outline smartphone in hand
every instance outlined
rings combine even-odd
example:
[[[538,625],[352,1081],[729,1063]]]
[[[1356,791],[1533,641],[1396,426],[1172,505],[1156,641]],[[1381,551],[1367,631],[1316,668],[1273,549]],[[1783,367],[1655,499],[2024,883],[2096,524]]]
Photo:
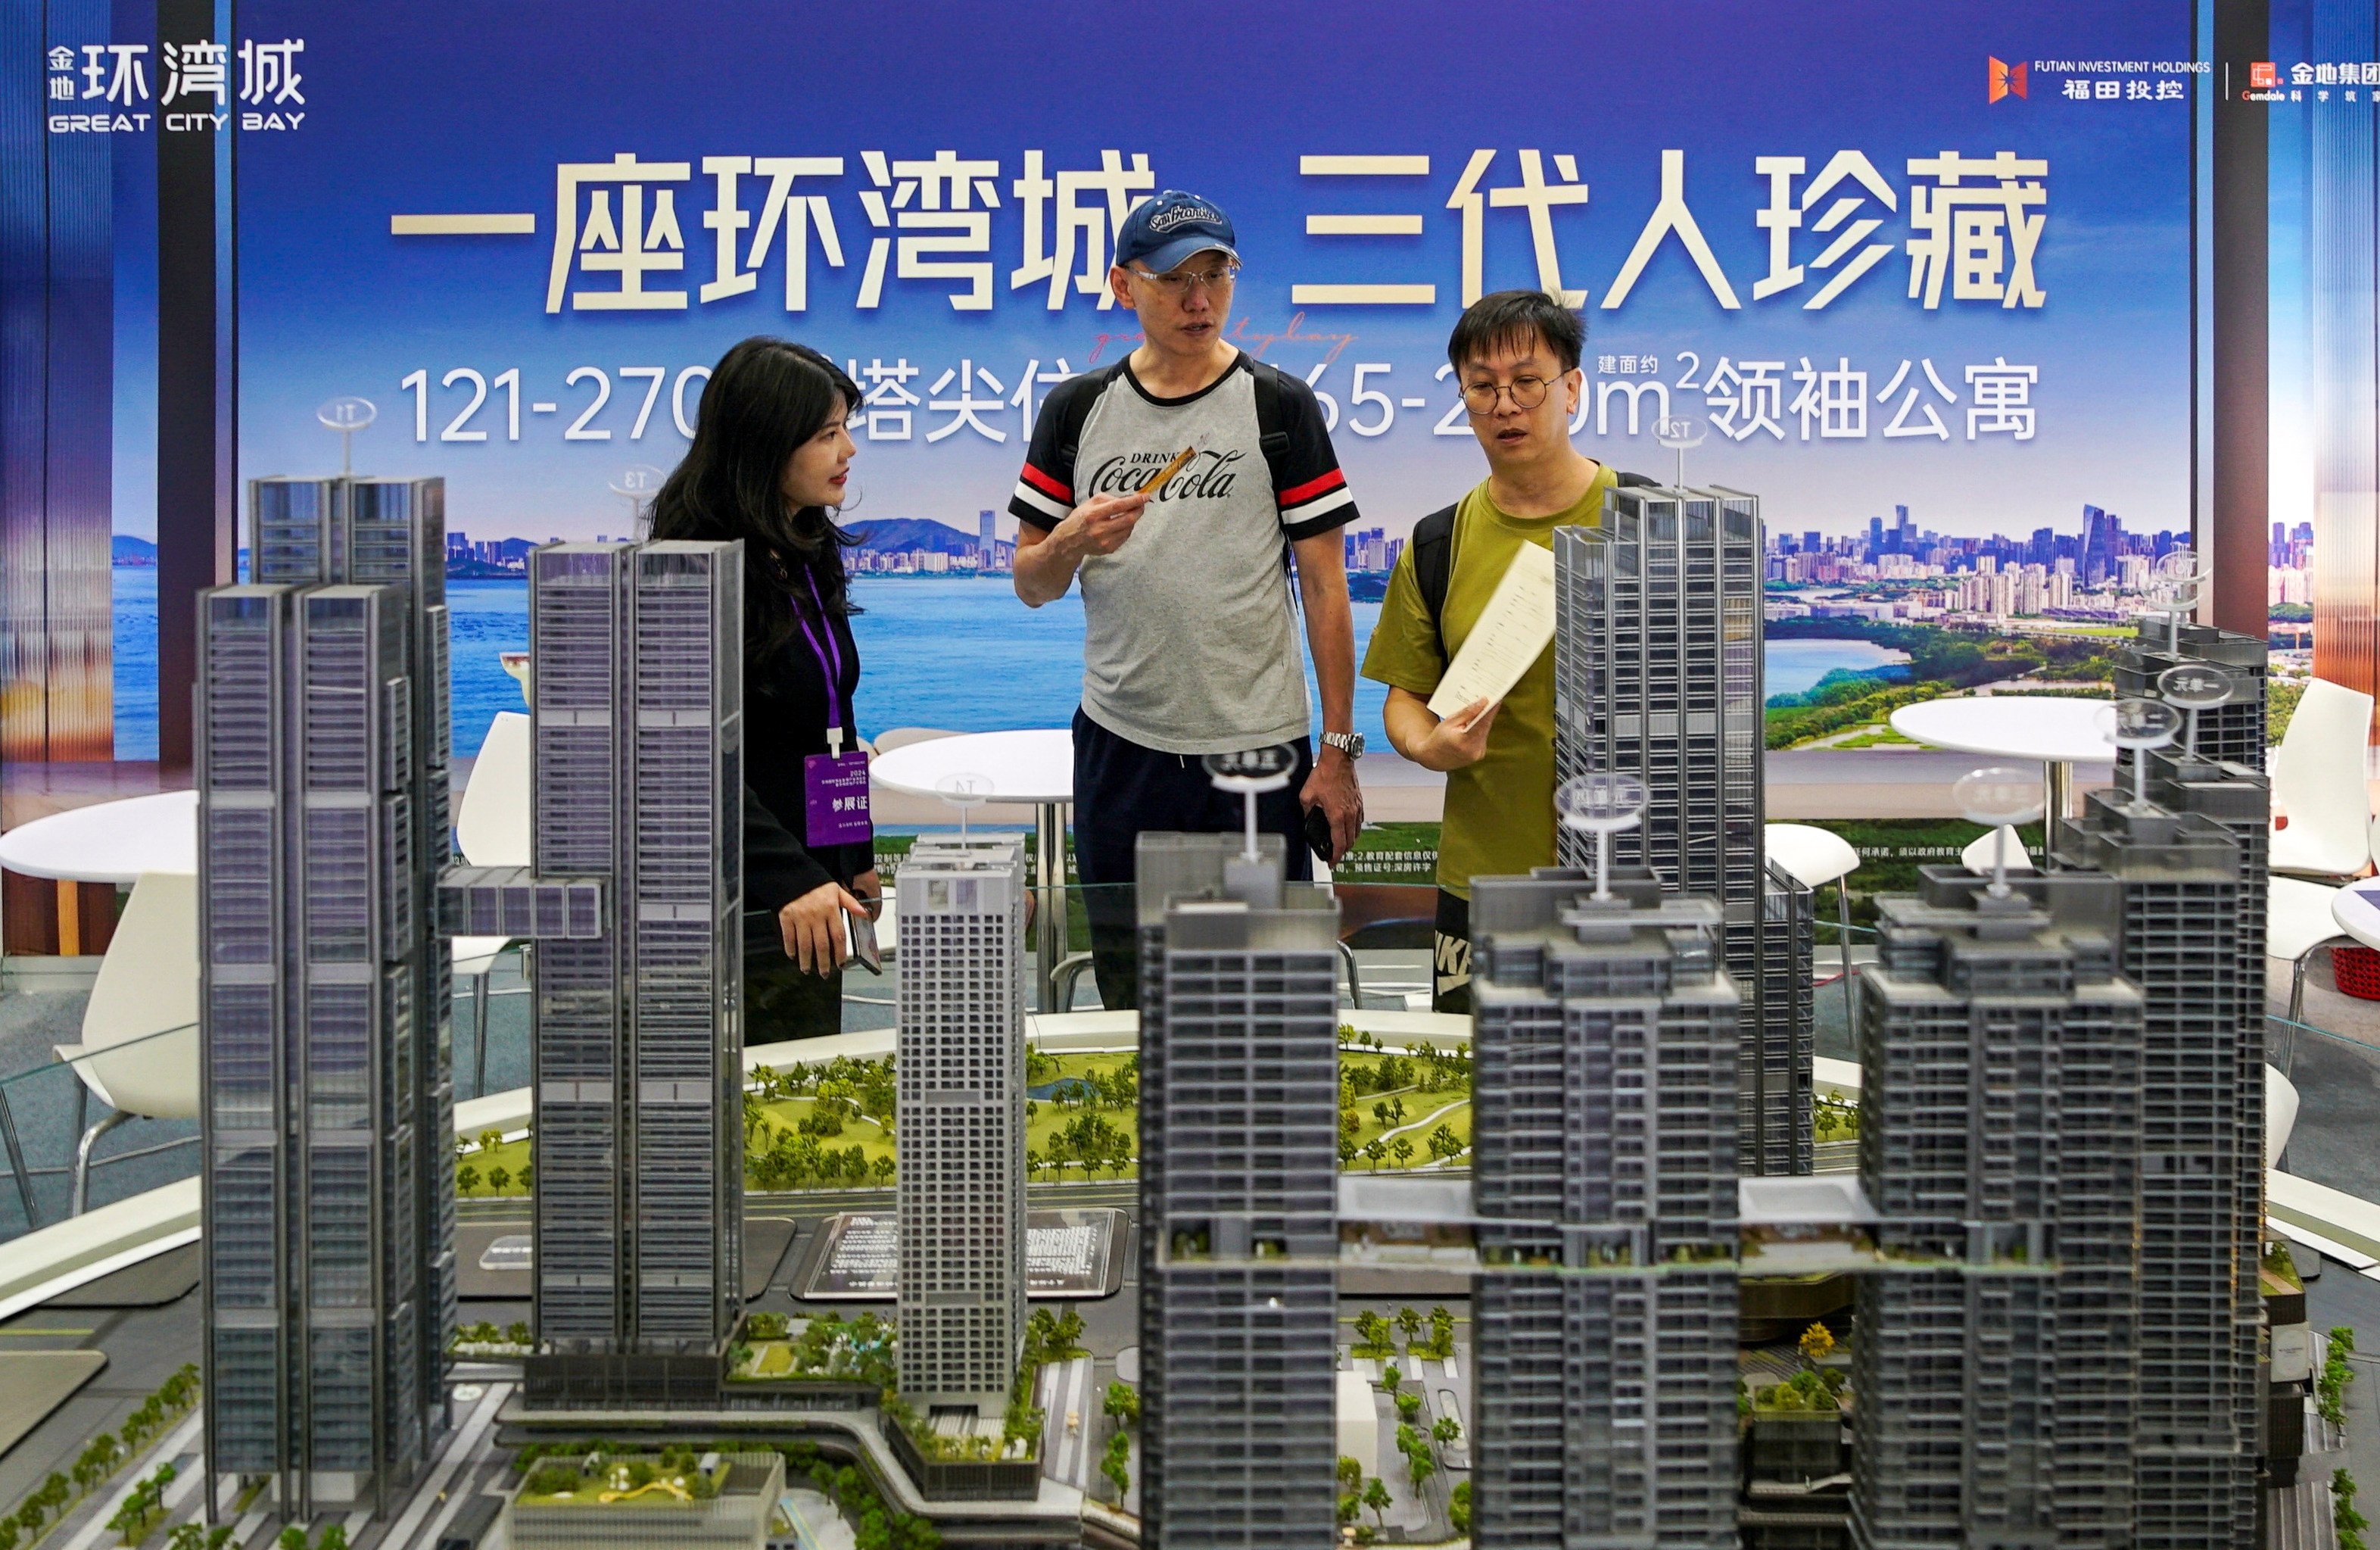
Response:
[[[1304,816],[1305,836],[1310,849],[1327,864],[1335,864],[1338,858],[1334,851],[1332,827],[1327,812],[1318,805],[1305,811]]]
[[[878,900],[866,900],[871,907],[870,913],[864,915],[844,914],[850,961],[856,963],[880,977],[882,971],[881,953],[876,930],[875,910],[881,908]]]

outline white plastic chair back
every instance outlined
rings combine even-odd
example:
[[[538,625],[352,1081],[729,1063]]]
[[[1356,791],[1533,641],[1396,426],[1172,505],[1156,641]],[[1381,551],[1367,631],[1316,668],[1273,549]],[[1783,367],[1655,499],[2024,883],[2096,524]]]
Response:
[[[1985,876],[1991,873],[1995,866],[1996,835],[2005,833],[2007,838],[2005,854],[2007,870],[2012,873],[2035,871],[2035,867],[2018,833],[2012,825],[2002,825],[1999,829],[1986,832],[1963,848],[1961,855],[1961,865],[1971,873]]]
[[[455,818],[456,840],[468,863],[482,867],[528,866],[531,862],[529,715],[517,713],[497,713],[474,763]]]
[[[1778,823],[1765,825],[1763,838],[1765,858],[1791,874],[1805,886],[1815,889],[1834,882],[1859,868],[1859,852],[1834,832],[1810,824]]]
[[[2275,835],[2272,864],[2276,870],[2346,876],[2361,872],[2371,859],[2373,821],[2365,774],[2365,751],[2374,702],[2369,696],[2325,680],[2312,680],[2289,724],[2271,781],[2275,803],[2288,817],[2287,828]]]
[[[917,727],[902,727],[886,730],[870,740],[870,744],[879,754],[886,753],[906,746],[944,738],[960,735],[949,730]]]
[[[2300,1111],[2300,1095],[2293,1084],[2284,1074],[2270,1065],[2265,1067],[2265,1164],[2267,1168],[2276,1166],[2289,1141]]]
[[[81,1025],[83,1057],[75,1061],[78,1072],[103,1102],[121,1112],[156,1118],[197,1118],[199,1112],[199,975],[197,877],[184,873],[147,873],[136,882],[92,986]]]

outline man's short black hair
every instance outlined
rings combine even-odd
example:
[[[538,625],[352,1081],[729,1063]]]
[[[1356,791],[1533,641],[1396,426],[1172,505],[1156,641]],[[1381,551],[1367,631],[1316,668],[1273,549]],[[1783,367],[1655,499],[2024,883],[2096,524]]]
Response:
[[[1585,332],[1584,318],[1555,297],[1542,290],[1512,289],[1487,294],[1465,310],[1457,322],[1448,342],[1449,360],[1459,373],[1469,362],[1502,348],[1525,349],[1540,342],[1556,356],[1565,372],[1580,364]]]

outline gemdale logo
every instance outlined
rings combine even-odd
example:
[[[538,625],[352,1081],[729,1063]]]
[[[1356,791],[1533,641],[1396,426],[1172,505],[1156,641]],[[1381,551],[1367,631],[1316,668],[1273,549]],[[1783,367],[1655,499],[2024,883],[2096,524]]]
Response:
[[[1994,56],[1987,56],[1987,103],[1997,103],[2010,94],[2022,99],[2028,97],[2028,65],[2022,61],[2011,64]]]

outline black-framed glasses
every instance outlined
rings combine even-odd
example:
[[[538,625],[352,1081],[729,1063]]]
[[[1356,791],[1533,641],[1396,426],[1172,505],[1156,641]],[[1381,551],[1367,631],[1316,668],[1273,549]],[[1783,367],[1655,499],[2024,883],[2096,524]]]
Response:
[[[1523,410],[1535,409],[1544,402],[1552,384],[1549,380],[1532,374],[1523,374],[1503,384],[1481,381],[1467,384],[1463,391],[1463,398],[1466,408],[1472,414],[1484,417],[1495,413],[1501,397],[1509,394],[1514,408]]]
[[[1170,296],[1185,297],[1194,287],[1202,286],[1211,293],[1227,288],[1236,281],[1243,266],[1236,261],[1228,261],[1218,265],[1194,270],[1180,268],[1160,275],[1138,267],[1128,271],[1137,278],[1151,283]]]

